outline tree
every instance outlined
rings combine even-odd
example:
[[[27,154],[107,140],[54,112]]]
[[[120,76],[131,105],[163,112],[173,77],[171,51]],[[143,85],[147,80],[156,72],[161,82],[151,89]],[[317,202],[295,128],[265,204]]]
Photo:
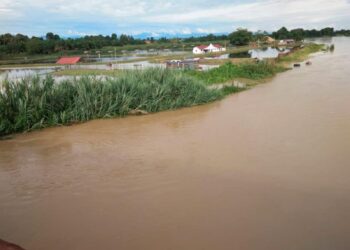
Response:
[[[251,42],[253,38],[252,32],[251,32],[246,29],[239,28],[234,32],[230,33],[228,37],[232,45],[240,46],[249,44],[250,40]]]
[[[274,38],[279,39],[285,39],[290,38],[290,34],[287,28],[285,27],[280,28],[276,33],[275,31],[273,34]]]
[[[46,40],[60,40],[60,39],[59,35],[53,34],[52,32],[48,32],[46,35]]]
[[[294,29],[290,31],[290,33],[291,37],[297,41],[300,41],[304,39],[305,35],[305,33],[303,29],[299,28],[300,29]]]
[[[26,49],[28,53],[33,54],[39,54],[43,53],[43,41],[40,39],[36,37],[32,37],[26,44]]]
[[[128,36],[124,34],[121,34],[119,39],[121,44],[124,45],[128,44],[129,40]]]
[[[328,28],[321,29],[321,36],[333,36],[334,34],[334,28],[326,27]]]

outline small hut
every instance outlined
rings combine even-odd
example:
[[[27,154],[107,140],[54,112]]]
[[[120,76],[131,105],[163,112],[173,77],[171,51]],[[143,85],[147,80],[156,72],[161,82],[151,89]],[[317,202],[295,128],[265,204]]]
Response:
[[[56,63],[56,64],[65,65],[72,65],[78,63],[81,59],[81,57],[61,57]]]

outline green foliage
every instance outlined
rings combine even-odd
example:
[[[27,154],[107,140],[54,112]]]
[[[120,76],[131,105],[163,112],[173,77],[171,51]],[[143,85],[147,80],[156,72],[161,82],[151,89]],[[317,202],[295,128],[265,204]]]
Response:
[[[350,32],[347,30],[334,31],[334,28],[328,27],[324,28],[320,30],[313,29],[311,30],[305,30],[301,28],[295,29],[288,31],[288,29],[284,27],[283,27],[277,31],[272,33],[272,36],[277,39],[294,39],[298,41],[302,40],[305,38],[311,38],[327,36],[342,35],[350,35]]]
[[[315,53],[321,51],[324,47],[324,45],[322,44],[318,44],[310,43],[312,44],[308,44],[303,48],[296,51],[295,51],[287,56],[279,58],[278,61],[279,62],[299,62],[305,60],[311,53]]]
[[[277,31],[273,33],[273,36],[277,39],[286,39],[291,38],[290,35],[290,34],[287,28],[285,27],[280,28],[278,31]]]
[[[245,78],[253,80],[259,80],[274,76],[275,74],[284,70],[282,67],[271,64],[264,62],[257,63],[252,63],[236,64],[228,63],[224,64],[217,68],[212,69],[208,71],[201,72],[195,71],[188,71],[187,73],[198,78],[202,80],[207,84],[223,83],[236,78]]]
[[[44,44],[43,40],[36,38],[37,39],[32,39],[27,42],[26,45],[26,51],[30,54],[42,54],[44,50]]]
[[[304,39],[305,35],[305,34],[304,30],[299,28],[300,29],[294,29],[290,31],[290,37],[295,40],[298,41],[300,41]]]
[[[251,32],[246,29],[236,29],[238,30],[234,32],[229,35],[229,39],[231,44],[234,45],[239,46],[248,45],[250,41],[254,40],[253,39],[253,35],[252,32]]]
[[[0,137],[12,133],[26,131],[51,126],[67,124],[99,118],[104,118],[127,115],[130,110],[141,109],[150,112],[154,112],[201,104],[216,100],[228,94],[227,90],[210,90],[200,81],[186,75],[181,72],[161,69],[150,69],[142,71],[125,72],[117,78],[110,78],[102,79],[94,77],[88,77],[57,83],[50,77],[43,79],[37,77],[24,79],[18,82],[14,81],[6,81],[2,83],[0,94]]]

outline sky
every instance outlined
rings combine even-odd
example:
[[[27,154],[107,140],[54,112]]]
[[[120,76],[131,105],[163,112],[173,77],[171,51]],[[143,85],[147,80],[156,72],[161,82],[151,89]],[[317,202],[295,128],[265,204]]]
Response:
[[[261,30],[272,31],[286,25],[287,29],[298,28],[321,28],[329,26],[339,29],[350,29],[350,0],[222,0],[218,1],[212,0],[53,0],[0,0],[0,33],[20,33],[28,35],[42,36],[48,32],[53,32],[65,37],[101,34],[122,33],[136,36],[145,33],[154,37],[214,33],[229,33],[240,27],[248,28],[253,31]]]

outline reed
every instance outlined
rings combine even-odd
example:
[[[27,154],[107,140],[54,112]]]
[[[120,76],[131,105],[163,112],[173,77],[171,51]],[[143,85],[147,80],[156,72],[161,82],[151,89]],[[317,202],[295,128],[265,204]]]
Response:
[[[119,77],[100,78],[96,77],[85,77],[68,80],[58,83],[50,76],[43,79],[38,77],[28,78],[18,81],[10,81],[6,80],[1,84],[0,95],[0,136],[47,127],[87,121],[93,119],[114,117],[127,115],[131,110],[140,109],[149,112],[155,112],[202,104],[217,100],[230,93],[237,92],[238,88],[224,89],[208,89],[202,81],[186,75],[182,72],[163,69],[150,69],[141,71],[122,72]]]

